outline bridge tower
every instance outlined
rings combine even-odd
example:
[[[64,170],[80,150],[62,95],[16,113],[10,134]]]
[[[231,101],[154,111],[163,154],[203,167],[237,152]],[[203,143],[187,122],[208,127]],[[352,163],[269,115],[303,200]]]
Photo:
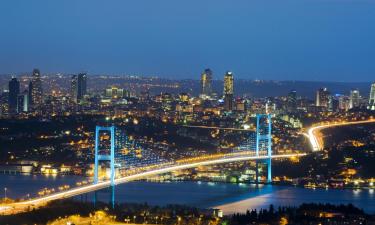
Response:
[[[110,178],[111,186],[115,186],[114,178],[115,180],[115,158],[114,160],[115,152],[115,126],[105,127],[100,126],[96,126],[95,137],[95,156],[94,177],[94,184],[98,183],[99,162],[102,161],[110,161]],[[102,154],[99,152],[100,136],[100,131],[106,131],[110,132],[110,154]]]
[[[256,156],[262,156],[266,155],[267,157],[265,161],[266,161],[268,173],[267,174],[267,183],[271,183],[272,181],[271,161],[272,157],[272,127],[271,114],[257,114],[256,117]],[[256,172],[257,170],[256,179],[258,179],[258,168],[257,167]],[[257,165],[258,167],[258,162]]]

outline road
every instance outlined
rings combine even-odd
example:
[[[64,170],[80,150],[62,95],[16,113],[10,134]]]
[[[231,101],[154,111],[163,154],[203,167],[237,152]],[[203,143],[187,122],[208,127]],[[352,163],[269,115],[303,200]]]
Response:
[[[204,126],[196,125],[198,126],[189,125],[185,125],[182,127],[193,128],[210,129],[226,130],[239,131],[247,131],[247,132],[251,131],[255,131],[255,129],[251,129],[237,128],[229,128],[213,126]]]
[[[135,180],[137,180],[149,177],[178,170],[186,169],[209,165],[245,161],[256,160],[269,159],[266,155],[262,156],[246,155],[242,153],[237,154],[233,153],[229,157],[225,157],[217,159],[213,159],[196,162],[189,163],[176,165],[170,165],[170,166],[158,169],[155,169],[148,171],[115,179],[115,185]],[[110,181],[105,181],[96,184],[92,184],[85,186],[75,188],[46,196],[24,201],[11,204],[5,205],[0,206],[0,214],[7,214],[16,213],[24,210],[30,207],[36,207],[41,206],[45,204],[50,201],[54,200],[67,198],[102,189],[110,186]],[[299,157],[307,154],[285,154],[283,155],[272,155],[271,158],[275,159],[280,158],[284,158]]]
[[[375,122],[375,119],[371,119],[367,120],[358,121],[348,122],[340,122],[325,124],[312,127],[309,129],[307,134],[310,142],[313,149],[313,151],[319,151],[323,149],[324,145],[323,138],[320,136],[319,136],[318,132],[324,129],[329,128],[340,126],[344,126],[360,124],[373,123]]]

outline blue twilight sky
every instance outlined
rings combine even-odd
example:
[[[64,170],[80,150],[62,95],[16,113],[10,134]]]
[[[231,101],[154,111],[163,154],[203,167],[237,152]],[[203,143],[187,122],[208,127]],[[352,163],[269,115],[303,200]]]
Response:
[[[0,73],[12,73],[30,71],[37,66],[42,72],[65,72],[70,73],[85,71],[94,74],[103,73],[156,75],[175,78],[198,78],[201,71],[207,67],[213,69],[215,79],[221,79],[226,70],[232,70],[237,78],[289,80],[365,81],[375,80],[375,0],[192,0],[186,1],[168,0],[0,0]]]

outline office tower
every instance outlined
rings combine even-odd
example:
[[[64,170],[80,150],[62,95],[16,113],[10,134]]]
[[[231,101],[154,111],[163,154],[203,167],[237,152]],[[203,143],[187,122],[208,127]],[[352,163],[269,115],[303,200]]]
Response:
[[[287,97],[287,110],[288,112],[292,112],[296,111],[297,107],[297,94],[296,90],[291,90],[293,91],[290,91]]]
[[[373,110],[375,110],[375,82],[373,83],[372,83],[370,92],[369,101],[368,109]]]
[[[28,91],[28,105],[31,106],[32,104],[32,81],[29,82]]]
[[[205,70],[201,75],[201,96],[202,98],[206,98],[211,97],[212,93],[212,71],[209,69],[205,69]]]
[[[75,103],[79,103],[83,98],[85,94],[86,96],[87,90],[87,74],[85,73],[81,73],[77,75],[73,75],[71,79],[71,94],[72,98]]]
[[[77,75],[72,75],[71,80],[71,94],[70,94],[72,99],[76,104],[77,102],[77,95],[78,91],[77,86],[78,78],[77,80]]]
[[[17,99],[20,92],[20,84],[17,78],[12,78],[9,82],[9,88],[8,105],[8,109],[10,114],[14,114],[17,113]]]
[[[348,110],[350,105],[349,103],[350,101],[348,96],[342,95],[340,96],[339,97],[339,109],[343,111],[347,111]]]
[[[329,108],[328,107],[329,101],[329,96],[330,94],[328,90],[326,89],[328,88],[321,88],[317,90],[316,95],[316,106],[321,107]]]
[[[225,111],[232,111],[233,109],[233,103],[234,85],[234,81],[232,72],[229,71],[225,74],[224,79],[224,107]]]
[[[8,105],[9,97],[9,90],[4,90],[0,92],[0,116],[4,115],[8,112],[8,108],[9,104]]]
[[[350,109],[359,107],[360,105],[361,99],[360,94],[358,89],[355,89],[350,91],[350,98],[349,107]]]
[[[17,112],[19,113],[24,112],[28,112],[29,108],[29,94],[27,90],[25,90],[22,94],[18,95],[17,108]]]
[[[37,109],[41,107],[43,103],[43,97],[42,84],[40,71],[38,69],[34,69],[33,71],[31,84],[29,88],[31,92],[31,97],[30,101],[34,109]]]
[[[339,99],[340,95],[336,94],[337,95],[331,95],[327,98],[329,99],[328,106],[328,111],[332,112],[336,112],[339,111],[339,102],[340,104]]]

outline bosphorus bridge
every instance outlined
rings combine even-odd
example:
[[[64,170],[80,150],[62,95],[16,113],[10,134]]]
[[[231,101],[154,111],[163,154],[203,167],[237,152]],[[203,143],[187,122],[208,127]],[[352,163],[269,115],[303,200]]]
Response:
[[[146,178],[174,171],[187,169],[217,164],[250,161],[263,162],[267,164],[267,183],[272,182],[272,174],[271,165],[272,159],[298,157],[305,155],[300,153],[276,155],[272,153],[272,123],[270,114],[258,114],[256,117],[256,132],[248,137],[246,142],[235,148],[229,153],[211,154],[188,158],[184,158],[176,160],[168,160],[161,157],[150,149],[143,149],[135,140],[131,140],[122,132],[114,126],[97,126],[95,132],[95,155],[93,183],[83,186],[73,188],[48,195],[6,205],[0,206],[0,213],[16,213],[26,209],[41,206],[53,200],[68,198],[106,188],[111,186],[113,192],[116,185],[132,181]],[[109,177],[109,179],[101,179],[100,170],[103,161],[105,161]],[[112,194],[112,204],[114,204],[114,194]],[[255,178],[258,179],[258,173]]]

